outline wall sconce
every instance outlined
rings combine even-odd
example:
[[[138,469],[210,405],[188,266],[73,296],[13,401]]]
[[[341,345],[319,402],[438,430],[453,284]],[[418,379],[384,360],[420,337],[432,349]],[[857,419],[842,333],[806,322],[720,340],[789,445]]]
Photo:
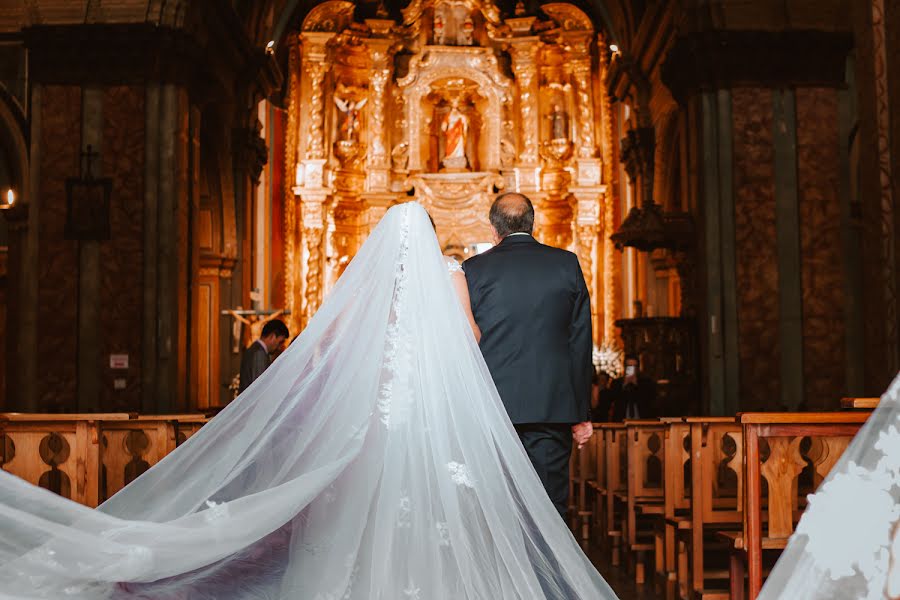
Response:
[[[91,169],[92,160],[100,155],[92,150],[92,146],[88,145],[86,151],[82,153],[82,158],[87,160],[84,177],[66,178],[67,214],[65,229],[65,238],[72,240],[108,240],[110,236],[110,199],[112,182],[111,178],[94,178]]]

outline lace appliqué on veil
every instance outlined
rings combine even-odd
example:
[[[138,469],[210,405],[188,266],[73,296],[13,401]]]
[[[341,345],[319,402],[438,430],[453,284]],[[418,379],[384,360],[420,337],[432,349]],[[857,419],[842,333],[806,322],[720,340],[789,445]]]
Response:
[[[467,487],[474,488],[474,481],[470,476],[468,468],[465,464],[454,462],[449,462],[447,467],[451,475],[451,479],[458,485]]]
[[[805,549],[821,570],[834,580],[861,575],[866,580],[866,594],[859,597],[868,600],[879,600],[883,597],[885,584],[891,564],[892,537],[900,517],[900,506],[895,501],[900,485],[900,431],[893,425],[880,434],[874,448],[883,454],[874,468],[866,468],[851,461],[844,472],[837,473],[816,492],[808,497],[809,504],[797,528],[797,534],[805,536],[809,539]]]
[[[407,261],[409,252],[409,210],[403,213],[401,225],[401,241],[395,269],[395,286],[391,319],[387,328],[384,362],[384,373],[379,390],[377,405],[381,421],[388,429],[397,424],[396,414],[392,415],[396,399],[409,391],[403,389],[403,378],[402,366],[408,363],[409,353],[409,338],[405,331],[406,296],[408,275]]]

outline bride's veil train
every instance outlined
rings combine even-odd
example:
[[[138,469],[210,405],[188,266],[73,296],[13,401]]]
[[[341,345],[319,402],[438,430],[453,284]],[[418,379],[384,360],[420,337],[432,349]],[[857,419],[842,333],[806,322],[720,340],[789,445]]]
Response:
[[[84,598],[360,600],[562,600],[616,598],[560,520],[516,438],[454,293],[428,215],[417,203],[393,207],[368,239],[300,338],[240,397],[188,441],[98,509],[88,509],[0,472],[0,598]]]

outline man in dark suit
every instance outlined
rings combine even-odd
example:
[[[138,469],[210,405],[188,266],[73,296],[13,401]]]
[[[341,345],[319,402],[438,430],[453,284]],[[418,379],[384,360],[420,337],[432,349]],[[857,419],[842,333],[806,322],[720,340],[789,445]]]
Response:
[[[241,393],[251,385],[268,367],[271,363],[270,354],[280,348],[289,335],[289,331],[284,322],[278,319],[273,319],[264,324],[260,338],[244,350],[241,361],[239,393]]]
[[[475,320],[482,332],[480,347],[510,418],[548,494],[561,515],[565,516],[568,501],[569,463],[573,439],[581,446],[590,438],[593,430],[590,419],[592,333],[589,295],[577,257],[571,252],[543,245],[533,238],[534,209],[528,198],[518,192],[498,195],[489,213],[496,247],[466,261],[464,265]]]

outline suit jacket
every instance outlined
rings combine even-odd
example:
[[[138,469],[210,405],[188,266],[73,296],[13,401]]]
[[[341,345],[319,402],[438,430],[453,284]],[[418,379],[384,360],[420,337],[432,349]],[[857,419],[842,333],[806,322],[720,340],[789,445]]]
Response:
[[[480,347],[503,402],[513,423],[575,423],[589,420],[592,367],[592,333],[589,295],[577,257],[573,253],[541,244],[531,236],[512,235],[485,253],[471,258],[464,263],[474,317],[482,332]]]
[[[267,351],[258,341],[254,341],[249,347],[244,350],[241,361],[240,370],[240,380],[239,393],[241,393],[251,385],[268,367],[271,362]]]

